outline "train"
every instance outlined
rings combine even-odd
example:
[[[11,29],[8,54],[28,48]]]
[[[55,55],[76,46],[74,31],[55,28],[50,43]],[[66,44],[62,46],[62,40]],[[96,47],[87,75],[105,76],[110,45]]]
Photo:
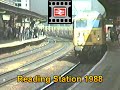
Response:
[[[96,58],[96,59],[101,57],[106,52],[107,48],[106,39],[106,35],[105,26],[103,14],[102,16],[99,12],[95,11],[88,11],[86,12],[82,12],[77,15],[74,19],[73,24],[73,38],[74,48],[75,54],[76,56],[85,57],[86,60],[92,60]]]
[[[104,20],[104,16],[99,13],[100,12],[94,11],[83,11],[85,12],[81,12],[73,18],[73,23],[71,24],[57,24],[45,25],[44,28],[45,33],[49,36],[55,36],[65,38],[72,39],[74,47],[75,56],[78,57],[78,56],[81,57],[85,57],[85,60],[91,60],[95,58],[96,57],[100,58],[105,53],[107,49],[106,40],[106,33]]]

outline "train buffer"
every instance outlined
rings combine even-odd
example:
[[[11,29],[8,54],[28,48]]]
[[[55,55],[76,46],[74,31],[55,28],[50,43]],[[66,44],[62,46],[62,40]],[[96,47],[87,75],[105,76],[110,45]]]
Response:
[[[42,36],[42,35],[38,38],[29,39],[21,41],[20,40],[16,41],[11,40],[13,41],[2,41],[0,44],[0,50],[2,48],[6,48],[13,47],[21,45],[28,43],[30,43],[43,40],[47,37],[46,36]]]
[[[120,90],[120,48],[118,47],[110,46],[110,48],[105,54],[101,60],[88,72],[84,77],[83,75],[83,82],[76,83],[69,88],[68,90]],[[85,76],[87,75],[88,77]],[[88,78],[89,76],[89,80]]]

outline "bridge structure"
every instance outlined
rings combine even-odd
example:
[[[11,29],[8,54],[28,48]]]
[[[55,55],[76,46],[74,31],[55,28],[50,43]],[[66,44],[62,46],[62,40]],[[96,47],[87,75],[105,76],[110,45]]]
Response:
[[[119,9],[120,1],[118,0],[98,0],[104,7],[106,11],[107,17],[110,18],[108,17],[116,18],[114,17],[120,16],[120,7]]]

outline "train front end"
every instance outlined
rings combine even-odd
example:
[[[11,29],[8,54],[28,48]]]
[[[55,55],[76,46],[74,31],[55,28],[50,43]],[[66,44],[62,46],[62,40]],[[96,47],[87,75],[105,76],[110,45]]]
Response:
[[[88,25],[88,20],[86,19],[77,18],[76,20],[75,18],[74,25],[74,36],[73,41],[74,45],[75,55],[79,55],[83,53],[83,50],[86,50],[84,49],[89,43],[90,41],[91,43],[91,37],[90,36],[92,28],[93,27]]]
[[[85,53],[85,54],[89,52],[91,48],[91,46],[94,46],[92,45],[98,42],[93,40],[98,39],[100,38],[96,35],[94,35],[98,37],[94,38],[93,39],[94,33],[93,35],[94,30],[96,32],[94,29],[94,28],[99,26],[99,20],[98,22],[97,18],[99,15],[99,13],[97,12],[84,12],[82,13],[81,13],[74,18],[74,22],[73,27],[74,25],[73,29],[74,31],[73,36],[74,34],[73,39],[73,40],[75,55],[77,56]]]

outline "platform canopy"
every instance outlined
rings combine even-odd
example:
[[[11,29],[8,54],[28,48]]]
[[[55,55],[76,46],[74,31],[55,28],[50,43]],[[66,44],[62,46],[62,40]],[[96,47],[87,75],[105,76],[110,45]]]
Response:
[[[30,17],[32,17],[37,18],[42,20],[46,20],[46,16],[45,18],[44,16],[34,12],[24,9],[23,9],[13,6],[0,2],[0,12],[1,10],[4,11],[8,11],[6,12],[11,13],[25,16]]]
[[[107,17],[109,17],[114,16],[112,17],[120,16],[120,0],[98,0],[104,7],[106,11],[107,15]]]

